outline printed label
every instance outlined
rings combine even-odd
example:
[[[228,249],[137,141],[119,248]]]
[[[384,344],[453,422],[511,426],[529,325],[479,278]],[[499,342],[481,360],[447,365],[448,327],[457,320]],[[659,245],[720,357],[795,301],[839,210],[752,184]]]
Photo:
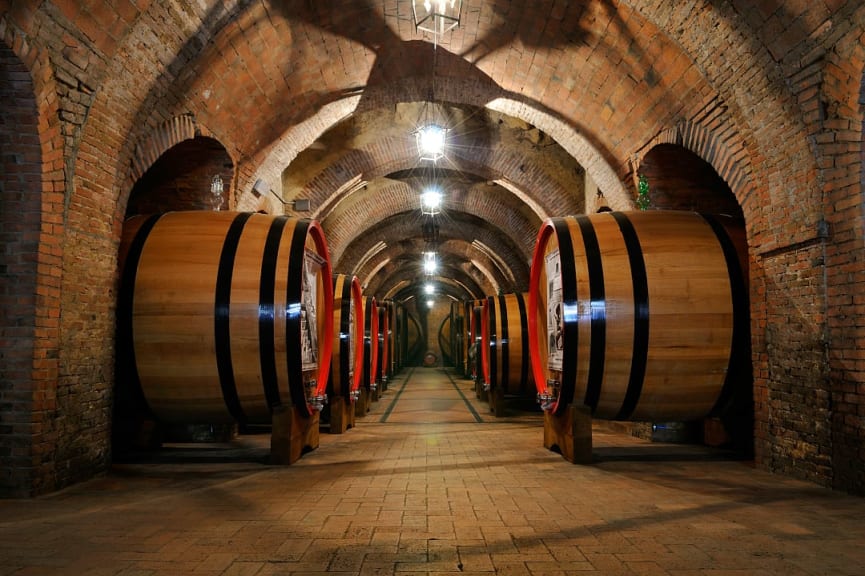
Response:
[[[564,351],[563,346],[563,330],[564,324],[562,298],[561,266],[558,249],[547,254],[545,261],[547,284],[547,319],[548,353],[548,370],[562,371]]]
[[[318,283],[317,278],[324,261],[319,255],[309,250],[305,250],[302,280],[301,311],[301,345],[302,371],[315,370],[318,366],[317,313],[316,307],[318,292]]]

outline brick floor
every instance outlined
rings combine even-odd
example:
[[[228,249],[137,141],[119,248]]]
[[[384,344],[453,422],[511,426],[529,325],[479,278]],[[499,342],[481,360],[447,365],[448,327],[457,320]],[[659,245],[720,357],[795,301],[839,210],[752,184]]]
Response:
[[[598,425],[594,430],[594,465],[575,466],[543,448],[542,415],[512,410],[510,415],[496,420],[475,396],[470,382],[436,368],[404,370],[390,385],[387,393],[355,427],[340,435],[322,433],[320,446],[289,467],[265,465],[269,435],[243,436],[231,445],[172,445],[149,459],[115,466],[109,475],[40,499],[0,501],[0,575],[40,574],[245,576],[338,574],[363,576],[440,574],[565,575],[865,575],[865,501],[760,471],[711,449],[642,442]]]

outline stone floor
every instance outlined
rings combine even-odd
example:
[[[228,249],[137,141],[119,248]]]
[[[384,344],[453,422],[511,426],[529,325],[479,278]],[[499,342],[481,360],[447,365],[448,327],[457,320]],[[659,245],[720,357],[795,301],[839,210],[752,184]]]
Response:
[[[599,426],[594,430],[594,465],[574,466],[543,447],[542,415],[520,411],[496,421],[476,398],[470,382],[436,368],[405,369],[366,416],[343,435],[322,434],[319,447],[288,467],[265,465],[269,435],[243,436],[231,445],[174,445],[143,461],[114,466],[109,475],[39,499],[0,501],[0,574],[267,576],[280,574],[405,575],[434,574],[579,575],[865,575],[865,500],[759,471],[710,449],[643,442]]]

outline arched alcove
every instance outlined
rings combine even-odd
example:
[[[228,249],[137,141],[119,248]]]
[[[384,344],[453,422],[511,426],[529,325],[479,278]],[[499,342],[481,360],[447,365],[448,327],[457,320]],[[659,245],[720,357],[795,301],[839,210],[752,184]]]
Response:
[[[734,319],[734,340],[747,342],[747,346],[732,352],[725,386],[729,395],[725,400],[726,405],[718,407],[716,418],[708,418],[696,431],[692,426],[687,435],[701,437],[707,444],[730,444],[740,452],[749,456],[753,455],[754,426],[753,374],[749,330],[748,295],[749,260],[743,213],[732,190],[711,164],[683,146],[672,144],[658,144],[646,153],[639,167],[639,174],[644,177],[649,186],[649,209],[692,211],[707,215],[729,215],[732,222],[742,224],[730,231],[742,278],[741,295],[742,301],[738,314]],[[731,270],[731,282],[735,278]]]
[[[197,136],[191,139],[181,141],[170,148],[153,163],[134,185],[127,206],[126,215],[157,213],[172,210],[199,210],[228,209],[233,206],[230,193],[233,176],[233,162],[221,142],[209,137]],[[223,183],[222,200],[214,202],[211,192],[211,182],[217,175]]]
[[[160,213],[171,211],[227,210],[233,208],[231,194],[234,171],[232,159],[222,144],[216,139],[200,135],[179,141],[162,153],[143,173],[133,186],[126,209],[127,218],[135,215]],[[115,390],[112,435],[115,457],[123,458],[125,453],[132,449],[158,444],[168,435],[182,439],[197,438],[198,430],[192,427],[156,425],[148,416],[137,390],[127,385],[128,370],[118,354],[115,372]],[[213,195],[212,184],[218,178],[222,187],[221,195]],[[210,425],[200,428],[209,432],[203,438],[212,439],[216,434]],[[126,250],[121,248],[119,265],[122,272]],[[219,434],[230,433],[231,427],[219,427]],[[144,146],[144,150],[151,150],[152,146]]]
[[[650,208],[694,211],[715,214],[725,214],[742,218],[742,211],[731,189],[710,164],[691,151],[681,146],[673,144],[659,144],[651,149],[644,157],[640,165],[640,174],[644,176],[650,185]]]

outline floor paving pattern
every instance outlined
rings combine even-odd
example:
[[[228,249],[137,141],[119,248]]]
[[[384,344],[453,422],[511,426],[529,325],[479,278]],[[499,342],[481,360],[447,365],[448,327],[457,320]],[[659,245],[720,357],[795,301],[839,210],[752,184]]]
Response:
[[[792,576],[865,575],[865,500],[760,471],[719,451],[698,447],[649,443],[596,426],[594,437],[595,464],[574,466],[543,447],[542,414],[514,411],[496,420],[476,397],[469,381],[438,368],[418,368],[401,371],[369,413],[343,435],[322,434],[320,446],[289,467],[266,465],[269,435],[245,435],[229,445],[173,445],[138,461],[115,465],[107,475],[54,494],[30,500],[0,500],[0,575],[195,575],[200,576],[341,575],[561,575]]]

